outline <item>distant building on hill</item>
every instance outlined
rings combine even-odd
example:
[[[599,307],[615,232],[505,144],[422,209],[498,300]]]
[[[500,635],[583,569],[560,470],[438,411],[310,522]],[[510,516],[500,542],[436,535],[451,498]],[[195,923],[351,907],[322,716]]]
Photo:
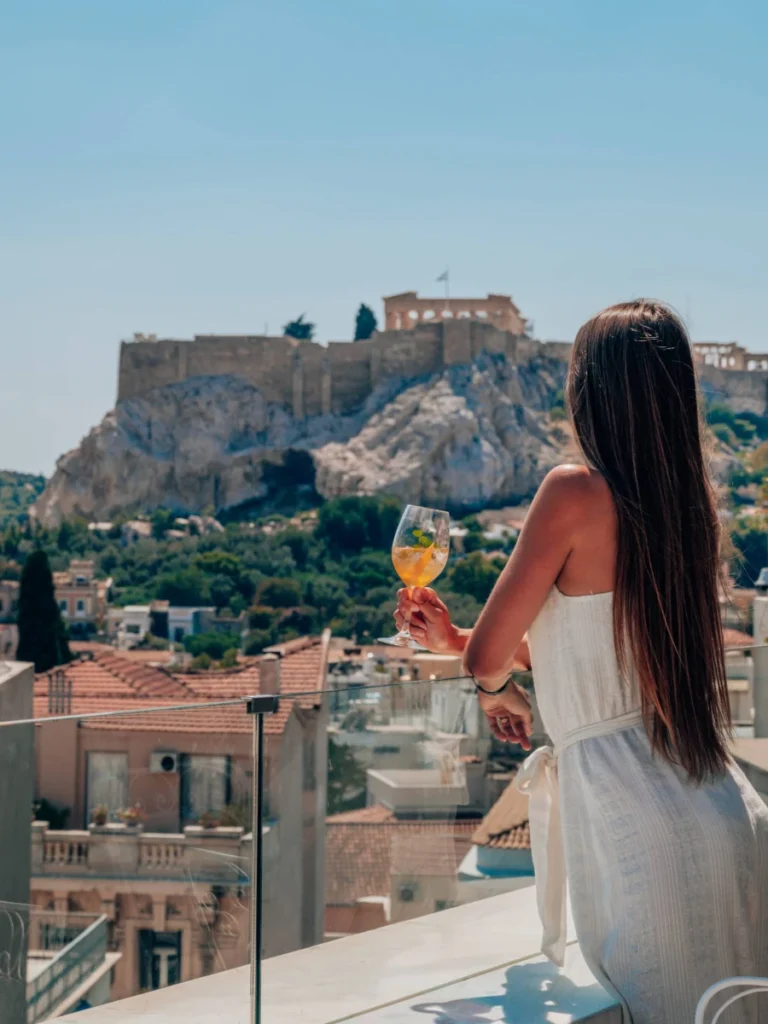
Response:
[[[525,335],[529,329],[529,325],[509,295],[488,294],[485,298],[420,298],[416,292],[407,292],[383,298],[386,330],[411,330],[419,323],[428,323],[445,319],[467,319],[488,323],[501,330],[507,331],[515,335]]]
[[[95,563],[91,560],[76,560],[72,559],[67,570],[53,573],[55,596],[62,616],[72,635],[83,635],[102,627],[106,618],[108,593],[112,583],[111,579],[97,579],[95,575]]]

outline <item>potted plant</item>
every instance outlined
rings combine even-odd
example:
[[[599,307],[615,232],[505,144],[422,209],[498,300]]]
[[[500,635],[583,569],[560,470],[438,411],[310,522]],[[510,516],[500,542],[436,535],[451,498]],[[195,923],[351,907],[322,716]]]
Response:
[[[97,806],[92,810],[91,817],[91,823],[95,826],[102,827],[107,824],[109,816],[109,810],[107,806],[102,804]]]
[[[220,823],[217,817],[211,811],[207,811],[200,815],[198,823],[203,829],[211,829],[218,828]]]
[[[138,804],[131,807],[124,808],[119,812],[119,816],[122,822],[129,828],[137,828],[144,822],[144,814]]]

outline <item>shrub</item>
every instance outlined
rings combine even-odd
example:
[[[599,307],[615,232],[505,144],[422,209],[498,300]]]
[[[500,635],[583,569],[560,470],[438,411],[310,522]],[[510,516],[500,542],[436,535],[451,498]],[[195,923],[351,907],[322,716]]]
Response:
[[[262,581],[257,588],[257,603],[274,608],[290,608],[301,604],[301,586],[297,580],[289,578],[269,578]]]
[[[231,649],[239,649],[240,644],[238,635],[230,632],[209,632],[185,637],[184,646],[189,653],[196,657],[203,654],[207,655],[211,659],[218,660],[224,657],[225,653]]]
[[[265,648],[271,646],[275,640],[272,631],[266,630],[252,630],[247,636],[244,647],[244,653],[249,656],[260,655]]]

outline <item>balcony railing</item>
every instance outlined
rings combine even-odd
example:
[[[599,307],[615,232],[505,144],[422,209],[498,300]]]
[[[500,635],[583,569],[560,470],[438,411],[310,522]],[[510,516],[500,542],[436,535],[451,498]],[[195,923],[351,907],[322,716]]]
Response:
[[[238,880],[247,882],[247,867],[250,862],[251,837],[241,826],[232,828],[189,826],[180,834],[150,833],[124,826],[107,826],[86,831],[82,830],[52,831],[47,822],[38,822],[32,825],[32,877],[112,878],[181,879],[216,882],[232,881],[234,870]]]
[[[107,918],[102,914],[52,956],[49,963],[33,978],[27,982],[27,1024],[36,1024],[47,1019],[105,960],[107,952]]]

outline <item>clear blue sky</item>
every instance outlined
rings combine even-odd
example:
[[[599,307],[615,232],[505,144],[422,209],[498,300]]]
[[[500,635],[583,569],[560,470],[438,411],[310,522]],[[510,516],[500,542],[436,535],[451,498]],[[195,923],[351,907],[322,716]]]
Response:
[[[205,332],[274,332],[301,311],[318,324],[319,339],[348,339],[360,300],[380,309],[380,296],[408,289],[440,293],[434,278],[448,265],[455,294],[511,293],[542,338],[570,339],[582,320],[605,304],[643,293],[665,298],[689,315],[694,335],[768,349],[765,312],[768,277],[767,5],[759,2],[568,0],[158,0],[37,0],[3,5],[0,39],[0,345],[0,467],[47,472],[114,403],[118,341],[136,330],[181,338]]]

